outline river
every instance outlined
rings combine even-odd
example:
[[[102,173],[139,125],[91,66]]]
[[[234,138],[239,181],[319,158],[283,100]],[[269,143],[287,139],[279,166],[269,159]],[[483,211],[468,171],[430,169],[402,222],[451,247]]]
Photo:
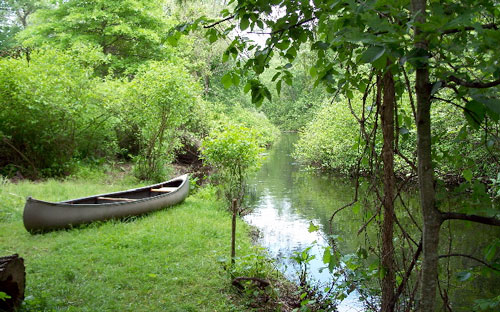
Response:
[[[257,174],[250,179],[248,205],[253,209],[251,213],[244,217],[245,221],[259,229],[261,234],[258,243],[267,249],[271,257],[277,260],[286,276],[293,280],[297,280],[297,265],[290,258],[294,253],[314,245],[310,252],[316,258],[310,262],[310,276],[312,280],[324,284],[329,283],[330,277],[328,270],[319,271],[324,265],[322,261],[323,247],[328,246],[327,235],[329,224],[329,219],[333,211],[352,201],[354,194],[354,182],[330,174],[308,170],[296,162],[292,157],[293,147],[298,135],[291,133],[284,133],[274,147],[270,150],[262,167]],[[358,235],[357,233],[363,221],[359,213],[347,209],[334,217],[333,232],[338,237],[337,246],[343,254],[354,253],[359,246],[370,240],[376,240],[376,232],[373,230],[366,235]],[[497,278],[483,279],[476,279],[472,282],[455,285],[449,295],[455,311],[469,311],[474,298],[492,298],[500,293],[498,274]],[[481,255],[481,245],[476,242],[480,235],[483,241],[498,238],[500,233],[497,229],[481,226],[468,226],[470,234],[460,231],[459,240],[452,246],[460,246],[460,252],[464,250]],[[338,311],[345,312],[364,311],[363,303],[358,299],[359,294],[354,291],[338,305]],[[411,210],[417,211],[418,203],[415,195],[406,194],[405,198]],[[478,264],[462,259],[452,259],[451,265],[470,266]],[[310,223],[320,227],[319,231],[309,232]]]

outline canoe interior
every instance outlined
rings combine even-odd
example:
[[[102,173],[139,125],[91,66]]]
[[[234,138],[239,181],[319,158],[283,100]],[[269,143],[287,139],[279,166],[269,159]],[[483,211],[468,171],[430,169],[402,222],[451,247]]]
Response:
[[[137,189],[119,192],[107,194],[102,194],[89,197],[76,199],[62,202],[60,203],[75,204],[100,204],[98,205],[115,203],[154,197],[160,196],[166,194],[166,192],[151,191],[163,188],[177,188],[182,185],[184,180],[180,179],[175,180],[171,181]]]

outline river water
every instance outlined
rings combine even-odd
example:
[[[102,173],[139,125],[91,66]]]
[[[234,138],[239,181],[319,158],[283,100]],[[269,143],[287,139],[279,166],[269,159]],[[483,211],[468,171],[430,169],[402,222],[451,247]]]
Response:
[[[245,217],[245,221],[259,229],[261,233],[258,243],[267,249],[271,257],[277,260],[282,271],[292,280],[297,280],[297,265],[290,258],[296,252],[300,252],[313,244],[310,254],[316,257],[310,264],[310,277],[317,282],[326,284],[331,280],[327,269],[321,273],[319,269],[324,266],[322,261],[323,247],[328,246],[326,236],[329,226],[329,219],[333,211],[352,201],[354,194],[354,185],[351,181],[327,174],[308,170],[296,162],[291,155],[297,138],[297,134],[285,133],[270,151],[260,171],[250,179],[250,194],[247,203],[254,211]],[[354,253],[367,237],[356,233],[364,222],[355,214],[346,209],[335,217],[333,233],[338,236],[337,246],[343,254]],[[492,298],[500,293],[499,277],[485,280],[479,279],[462,287],[454,287],[455,291],[449,295],[456,311],[469,311],[474,298]],[[469,252],[482,252],[477,242],[478,235],[484,236],[486,242],[499,236],[500,232],[489,228],[468,227],[472,235],[462,233],[459,235],[460,243],[456,245],[473,247],[465,248]],[[354,291],[338,305],[338,311],[345,312],[364,311],[358,292]],[[468,266],[476,264],[461,260],[453,260],[452,265]],[[409,205],[417,207],[417,202],[415,195],[407,195]],[[319,231],[309,232],[310,223],[320,227]]]

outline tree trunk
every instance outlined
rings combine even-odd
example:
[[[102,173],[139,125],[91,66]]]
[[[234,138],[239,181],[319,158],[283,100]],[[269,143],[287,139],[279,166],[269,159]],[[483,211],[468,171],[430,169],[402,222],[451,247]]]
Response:
[[[394,250],[393,241],[394,211],[394,187],[395,183],[394,178],[394,113],[395,93],[393,76],[388,67],[392,64],[388,60],[386,72],[383,77],[383,99],[381,113],[381,121],[383,133],[383,142],[382,156],[384,167],[384,194],[383,201],[384,213],[382,229],[382,251],[381,260],[382,266],[385,271],[382,282],[382,294],[381,311],[388,312],[394,311],[395,301],[394,303],[395,275]]]
[[[433,311],[435,303],[437,285],[439,233],[441,224],[441,216],[435,205],[435,195],[431,151],[430,89],[428,78],[428,69],[417,69],[417,82],[416,86],[417,94],[417,137],[418,172],[421,210],[423,217],[423,253],[422,276],[420,303],[420,311]]]
[[[19,307],[24,298],[25,282],[25,273],[24,260],[16,254],[4,257],[0,257],[0,291],[11,297],[5,300],[0,299],[0,311],[13,311],[18,307]]]
[[[417,142],[418,172],[420,199],[421,210],[423,217],[423,252],[422,275],[419,310],[423,312],[434,311],[436,297],[438,270],[438,257],[439,235],[441,223],[441,215],[435,205],[435,194],[431,150],[431,118],[430,114],[431,104],[431,86],[429,80],[429,74],[428,63],[422,61],[417,68],[416,75],[417,117]],[[412,12],[417,23],[422,24],[426,22],[426,0],[412,0]],[[428,45],[418,26],[415,29],[415,48],[423,54],[428,52]]]
[[[233,199],[232,204],[232,223],[231,242],[231,263],[234,264],[235,260],[235,250],[236,230],[236,225],[237,207],[237,199]]]

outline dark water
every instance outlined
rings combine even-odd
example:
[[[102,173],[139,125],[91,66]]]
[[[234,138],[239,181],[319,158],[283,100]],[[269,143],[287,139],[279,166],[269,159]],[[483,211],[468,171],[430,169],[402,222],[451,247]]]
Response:
[[[259,228],[262,234],[259,243],[268,249],[271,256],[279,261],[283,271],[290,279],[297,279],[297,267],[290,257],[296,252],[315,244],[309,253],[317,257],[310,264],[311,279],[325,284],[331,279],[328,270],[318,271],[325,266],[322,262],[323,248],[329,245],[325,237],[329,227],[329,219],[333,211],[352,201],[354,194],[354,185],[351,181],[327,174],[310,171],[295,162],[291,155],[297,134],[283,134],[280,140],[270,151],[262,168],[251,180],[249,205],[255,210],[244,218],[249,223]],[[499,276],[488,279],[477,279],[473,282],[458,282],[454,276],[450,282],[453,286],[449,296],[455,311],[470,311],[474,298],[492,298],[500,293]],[[354,253],[359,246],[368,241],[376,241],[377,237],[375,230],[368,231],[367,235],[357,235],[358,231],[363,222],[359,214],[347,209],[336,216],[333,223],[333,233],[338,236],[337,245],[343,254]],[[442,237],[446,247],[452,246],[452,252],[465,252],[481,256],[481,248],[492,239],[499,237],[500,232],[490,227],[478,226],[463,226],[458,223],[455,230],[452,223],[452,231],[460,230],[450,245],[446,237]],[[337,307],[341,312],[364,311],[363,305],[358,299],[358,294],[355,290]],[[478,264],[466,259],[450,259],[450,267],[466,268]],[[418,215],[418,203],[416,195],[406,194],[405,199],[410,210],[415,210],[414,215]],[[308,232],[311,222],[320,227],[320,231]],[[401,222],[410,223],[408,216],[402,213]],[[443,236],[447,236],[448,230],[447,226],[443,228]]]

